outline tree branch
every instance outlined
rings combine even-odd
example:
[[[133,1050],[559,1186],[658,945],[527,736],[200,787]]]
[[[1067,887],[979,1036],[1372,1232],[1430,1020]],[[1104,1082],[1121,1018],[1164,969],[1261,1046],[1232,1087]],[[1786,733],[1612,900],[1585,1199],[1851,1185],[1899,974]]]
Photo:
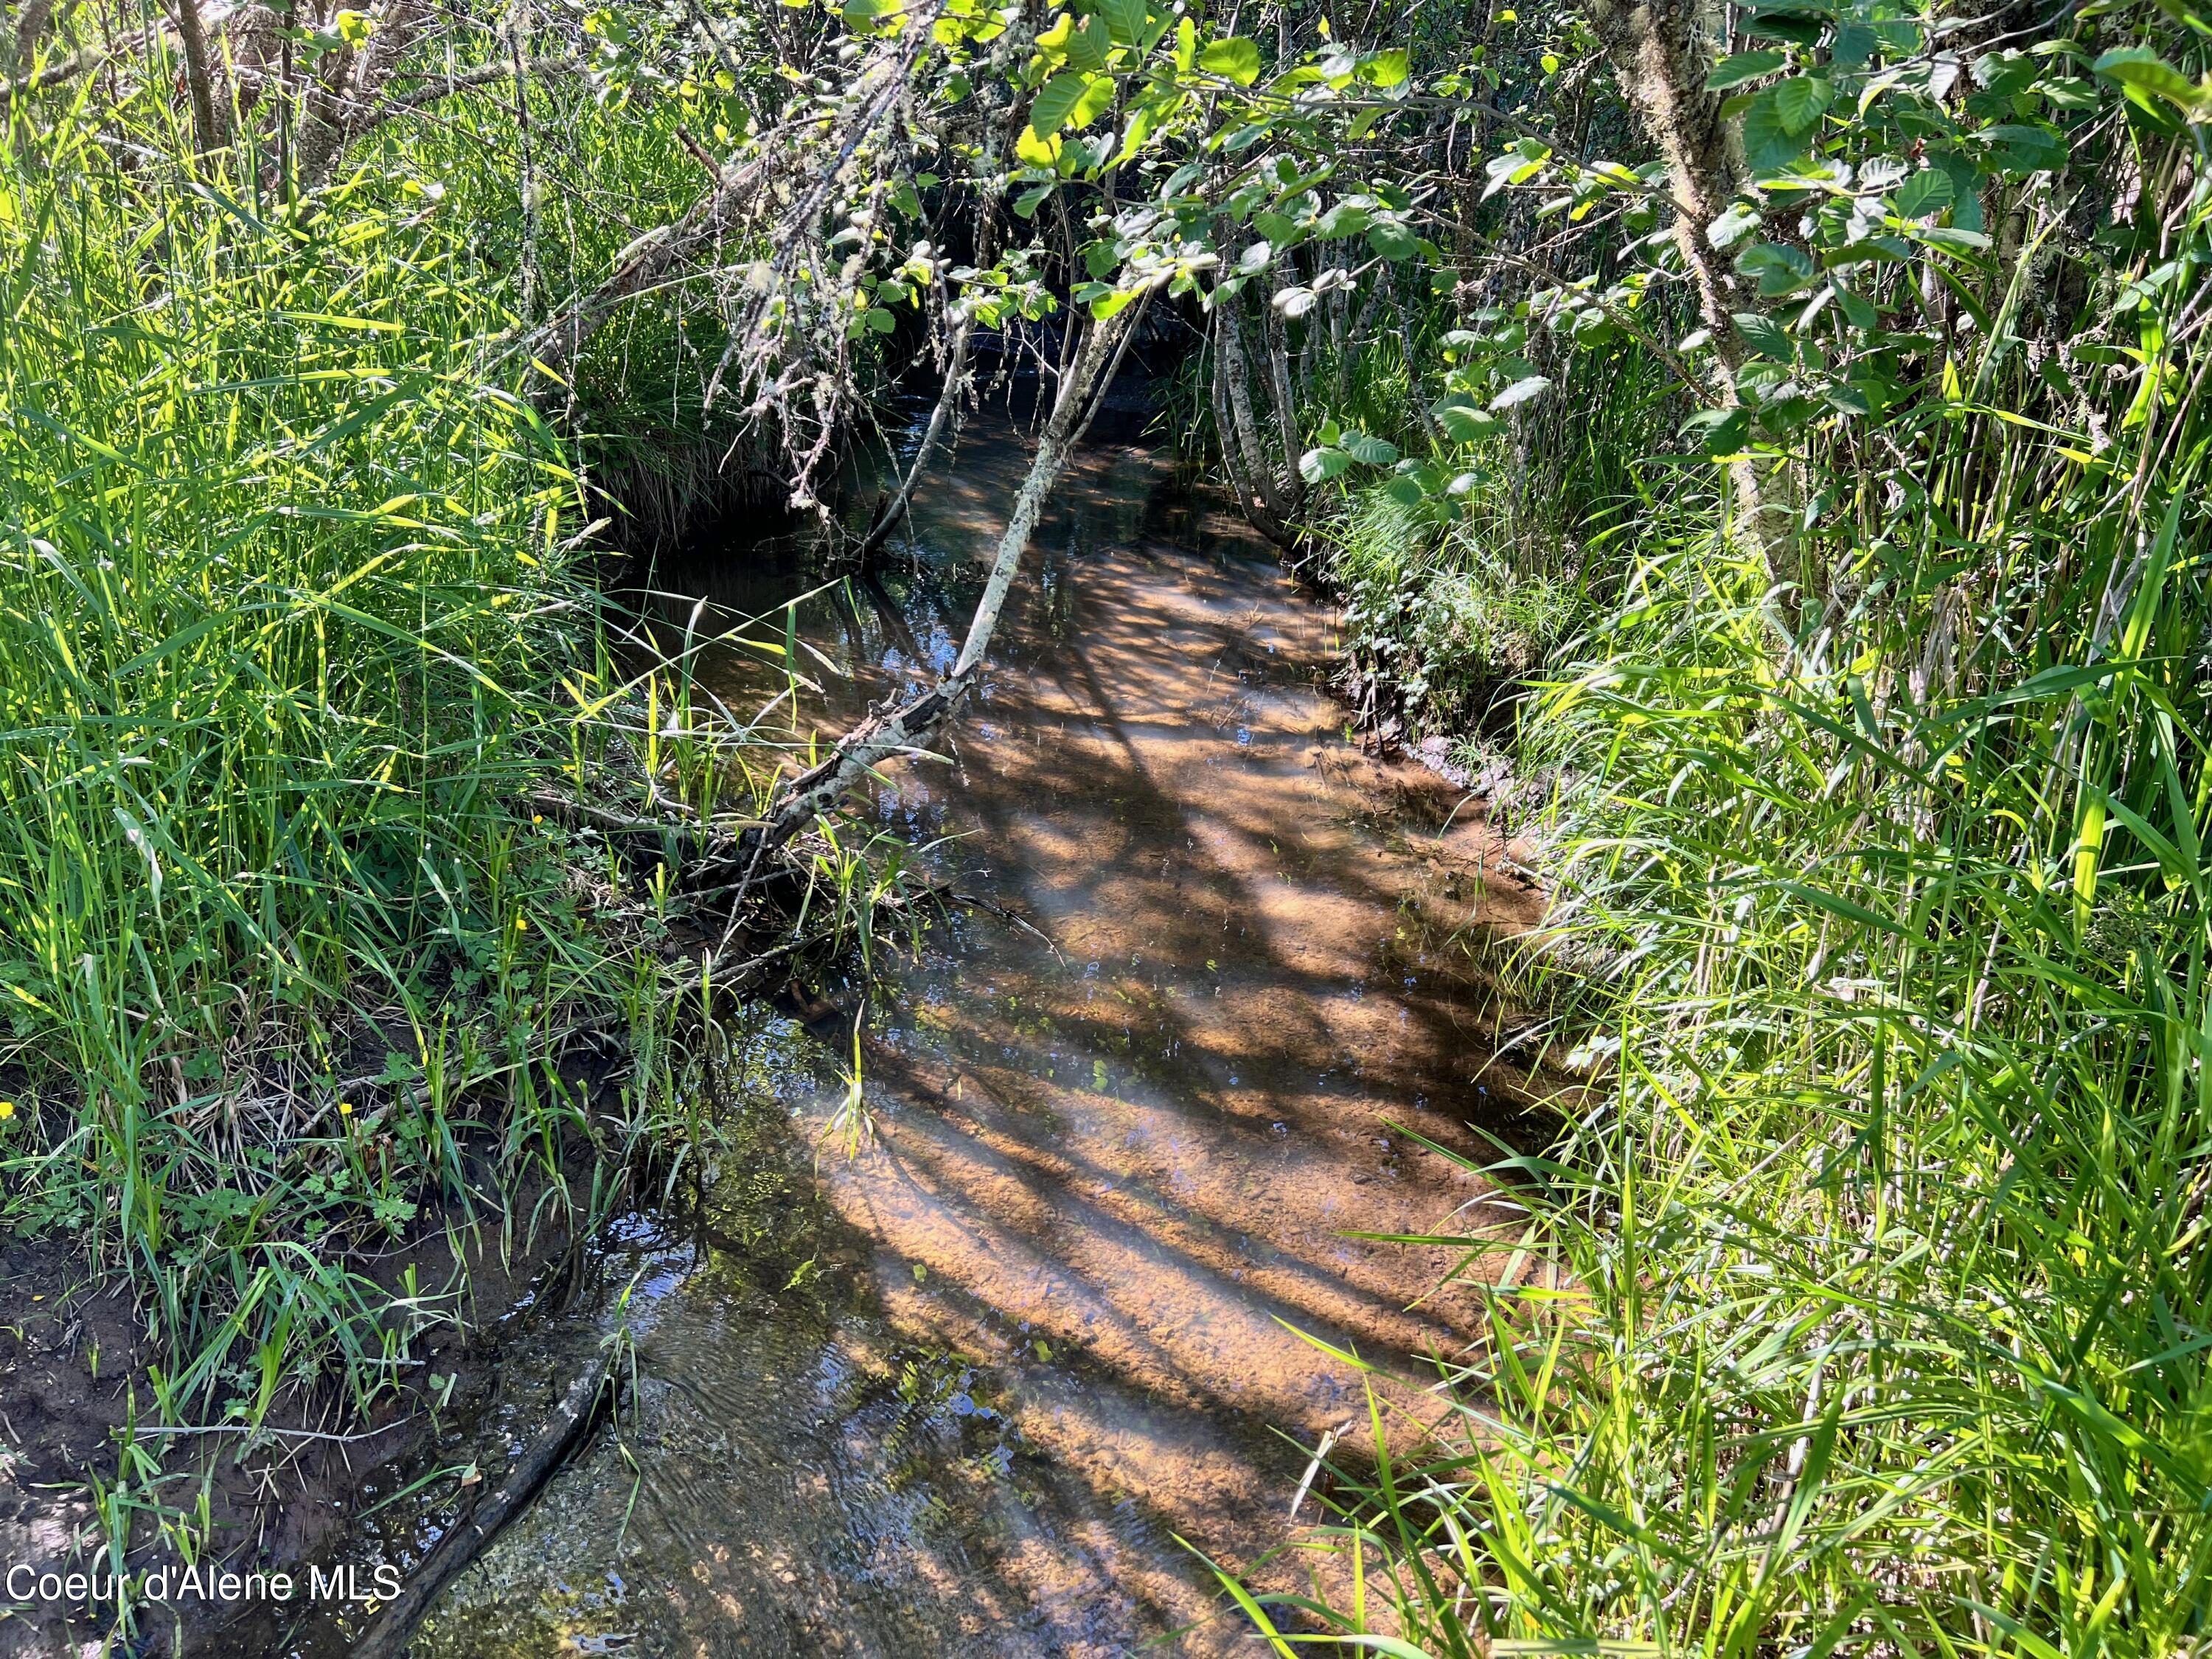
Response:
[[[1108,320],[1091,325],[1073,364],[1062,380],[1030,466],[1016,496],[987,583],[956,665],[940,683],[902,704],[872,714],[853,729],[817,766],[792,780],[755,840],[755,858],[805,830],[882,763],[923,750],[957,708],[977,677],[1029,541],[1066,459],[1095,411],[1093,395],[1119,362],[1143,305],[1132,303]]]

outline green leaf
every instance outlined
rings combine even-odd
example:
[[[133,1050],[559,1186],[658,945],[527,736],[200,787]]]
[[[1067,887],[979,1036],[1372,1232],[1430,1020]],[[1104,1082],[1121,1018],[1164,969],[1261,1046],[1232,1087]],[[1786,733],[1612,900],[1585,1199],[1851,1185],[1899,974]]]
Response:
[[[1324,240],[1338,239],[1358,234],[1367,228],[1370,218],[1365,209],[1349,203],[1339,202],[1322,216],[1315,227],[1315,235]]]
[[[1991,161],[2000,172],[2019,178],[2043,171],[2060,171],[2067,166],[2070,151],[2065,137],[2057,129],[2037,122],[1999,125],[1985,130],[1978,137],[1991,147]]]
[[[1844,70],[1853,70],[1862,67],[1872,59],[1879,47],[1879,40],[1874,30],[1864,23],[1850,21],[1841,24],[1836,31],[1831,50],[1831,59],[1834,67]]]
[[[1717,459],[1741,453],[1748,428],[1748,414],[1744,409],[1707,409],[1696,411],[1685,420],[1681,428],[1684,435],[1695,438],[1709,458]]]
[[[1116,82],[1112,76],[1100,75],[1091,79],[1071,113],[1069,125],[1078,131],[1087,127],[1113,105],[1116,91]]]
[[[1760,313],[1740,313],[1731,317],[1735,331],[1749,347],[1760,356],[1781,362],[1795,362],[1796,353],[1786,331],[1776,319]]]
[[[1768,49],[1736,53],[1722,59],[1708,76],[1705,84],[1707,90],[1723,90],[1741,85],[1784,67],[1789,62],[1788,54],[1783,51]]]
[[[1404,49],[1390,49],[1372,53],[1361,60],[1358,70],[1360,79],[1378,88],[1388,89],[1401,85],[1407,80],[1410,74],[1408,55]]]
[[[1277,212],[1264,210],[1253,216],[1252,227],[1260,232],[1274,248],[1279,250],[1290,246],[1302,239],[1300,228],[1295,221]]]
[[[1746,239],[1763,225],[1763,216],[1749,203],[1737,200],[1711,223],[1706,231],[1707,240],[1717,249],[1726,251]]]
[[[1365,465],[1385,465],[1397,461],[1400,453],[1395,446],[1376,435],[1355,430],[1347,430],[1342,438],[1342,447],[1353,460]]]
[[[1778,109],[1778,87],[1770,87],[1755,96],[1743,115],[1741,134],[1746,156],[1754,173],[1762,176],[1780,172],[1805,154],[1808,142],[1786,128]]]
[[[1028,127],[1041,138],[1049,138],[1059,132],[1088,88],[1089,77],[1081,74],[1064,73],[1052,76],[1039,91],[1032,105]]]
[[[1238,37],[1209,42],[1202,50],[1199,58],[1199,68],[1207,72],[1223,76],[1240,85],[1249,86],[1258,78],[1261,60],[1257,45],[1250,39]]]
[[[1147,20],[1147,0],[1102,0],[1097,12],[1105,21],[1115,40],[1124,45],[1141,44]]]
[[[1104,66],[1112,45],[1110,30],[1103,17],[1085,18],[1080,26],[1071,32],[1066,45],[1066,58],[1071,66],[1089,70],[1099,70]]]
[[[2194,111],[2201,99],[2198,87],[2148,46],[2116,48],[2101,55],[2092,66],[2093,73],[2134,89],[2163,97],[2188,111]]]
[[[1389,479],[1382,486],[1384,494],[1401,505],[1410,507],[1420,507],[1427,495],[1419,477],[1408,475],[1399,475]]]
[[[1438,406],[1432,412],[1448,437],[1458,442],[1474,441],[1497,430],[1499,423],[1493,415],[1466,404],[1450,404]]]
[[[896,317],[891,311],[879,307],[872,308],[865,313],[866,325],[878,335],[892,332],[896,325]]]
[[[1816,76],[1802,76],[1784,81],[1772,88],[1775,110],[1785,132],[1794,136],[1808,132],[1832,100],[1832,92],[1829,81]]]
[[[1516,380],[1492,399],[1488,408],[1493,412],[1506,410],[1534,398],[1550,388],[1553,383],[1549,378],[1542,375],[1530,375]]]
[[[1410,228],[1394,221],[1382,221],[1372,224],[1367,228],[1366,238],[1370,246],[1378,255],[1393,262],[1399,262],[1411,258],[1419,251],[1419,239]]]
[[[1756,244],[1737,258],[1736,268],[1744,274],[1758,277],[1759,296],[1771,298],[1789,294],[1810,283],[1817,270],[1811,257],[1802,250],[1771,241]]]
[[[1817,45],[1826,27],[1826,19],[1816,14],[1791,6],[1759,7],[1741,25],[1749,33],[1782,40],[1808,49]]]
[[[2074,112],[2093,110],[2097,106],[2097,96],[2093,83],[2085,78],[2075,76],[2062,76],[2041,80],[2033,88],[2058,109]]]
[[[1352,458],[1340,448],[1324,447],[1308,450],[1299,459],[1300,475],[1310,483],[1319,485],[1338,477],[1352,465]]]
[[[1849,321],[1854,327],[1863,330],[1871,330],[1879,325],[1881,313],[1872,302],[1862,295],[1839,283],[1836,287],[1837,301]]]
[[[1911,176],[1899,189],[1894,201],[1899,216],[1910,219],[1940,211],[1952,203],[1954,192],[1952,181],[1947,173],[1934,168],[1926,168]]]

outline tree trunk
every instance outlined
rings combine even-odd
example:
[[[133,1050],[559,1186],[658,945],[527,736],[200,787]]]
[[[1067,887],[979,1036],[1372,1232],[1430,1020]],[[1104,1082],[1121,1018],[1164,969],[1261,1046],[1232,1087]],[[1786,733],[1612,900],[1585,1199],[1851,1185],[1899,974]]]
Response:
[[[184,62],[193,121],[196,149],[204,155],[221,147],[225,139],[215,94],[207,40],[196,0],[172,0],[175,26]]]
[[[325,185],[350,141],[372,125],[384,88],[413,41],[424,17],[425,0],[388,0],[377,14],[375,26],[364,48],[343,52],[333,71],[310,97],[296,147],[296,176],[301,191],[311,191]]]
[[[1708,239],[1708,228],[1744,184],[1738,143],[1723,112],[1723,95],[1705,88],[1714,56],[1697,0],[1583,0],[1583,7],[1622,84],[1668,166],[1676,242],[1698,295],[1701,320],[1711,337],[1712,389],[1724,409],[1740,407],[1735,376],[1744,362],[1746,349],[1732,322],[1735,313],[1759,311],[1759,302]],[[1730,463],[1728,471],[1737,534],[1762,557],[1769,578],[1778,629],[1793,636],[1800,619],[1805,573],[1800,568],[1796,532],[1798,489],[1788,463],[1764,473],[1748,459]]]
[[[9,78],[28,72],[33,62],[38,42],[52,17],[55,0],[27,0],[17,18],[9,40],[13,54],[5,68]]]
[[[1674,237],[1698,294],[1702,320],[1712,332],[1717,357],[1730,373],[1741,363],[1743,349],[1730,326],[1730,316],[1747,305],[1747,298],[1705,235],[1742,183],[1723,109],[1723,95],[1704,89],[1713,59],[1695,0],[1585,0],[1584,8],[1619,77],[1668,164],[1675,209]]]
[[[1215,298],[1213,323],[1216,415],[1224,455],[1234,447],[1237,458],[1231,469],[1247,520],[1285,550],[1294,544],[1280,475],[1259,429],[1252,404],[1249,368],[1237,309],[1242,293],[1233,298]],[[1295,437],[1285,438],[1286,446],[1295,444]],[[1289,463],[1293,469],[1297,461],[1293,453]]]
[[[1224,343],[1224,319],[1218,309],[1211,321],[1207,381],[1210,404],[1224,469],[1240,509],[1246,520],[1273,539],[1278,530],[1268,516],[1266,499],[1248,466],[1230,404],[1225,352],[1231,348]]]
[[[1304,480],[1298,470],[1300,427],[1290,373],[1287,325],[1273,306],[1262,304],[1261,313],[1262,335],[1267,350],[1266,385],[1282,451],[1277,471],[1277,515],[1289,524],[1303,511],[1305,501]]]

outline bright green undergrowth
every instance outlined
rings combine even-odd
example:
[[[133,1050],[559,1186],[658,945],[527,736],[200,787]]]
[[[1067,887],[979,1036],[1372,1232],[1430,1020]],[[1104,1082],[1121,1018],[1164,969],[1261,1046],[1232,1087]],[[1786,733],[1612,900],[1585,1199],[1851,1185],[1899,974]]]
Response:
[[[1452,492],[1441,499],[1373,483],[1358,486],[1317,513],[1314,537],[1322,576],[1343,596],[1344,646],[1355,669],[1373,680],[1409,739],[1443,736],[1464,748],[1480,747],[1481,730],[1510,728],[1512,710],[1533,678],[1603,611],[1620,562],[1615,544],[1636,533],[1646,503],[1631,459],[1660,447],[1681,410],[1679,393],[1643,355],[1627,351],[1599,364],[1546,363],[1565,382],[1552,397],[1515,413],[1501,440],[1449,456]],[[1382,434],[1412,455],[1432,447],[1415,417],[1401,348],[1395,343],[1360,349],[1340,374],[1342,404],[1328,406],[1343,426]]]
[[[629,1045],[617,1140],[670,1109],[683,1059],[663,1029],[653,909],[622,901],[629,878],[532,801],[627,775],[711,809],[720,763],[694,735],[684,697],[616,658],[580,537],[592,514],[558,387],[499,343],[516,323],[519,221],[506,155],[460,140],[398,167],[384,152],[308,214],[258,190],[267,158],[242,154],[191,164],[173,133],[140,148],[107,143],[117,119],[162,123],[169,112],[136,105],[20,121],[0,170],[0,1068],[9,1103],[0,1131],[8,1223],[66,1241],[135,1284],[154,1339],[147,1420],[252,1423],[332,1390],[363,1407],[406,1376],[418,1332],[452,1314],[450,1285],[374,1276],[368,1264],[431,1219],[528,1228],[569,1201],[575,1145],[619,1151],[555,1058],[576,1027],[592,1023]],[[611,256],[548,212],[557,268]],[[546,1192],[537,1211],[502,1215],[500,1193]]]
[[[1364,1595],[1312,1610],[1332,1631],[1388,1632],[1421,1653],[2166,1655],[2200,1651],[2212,1619],[2212,783],[2200,354],[2177,294],[2118,309],[2095,288],[2086,316],[2127,348],[2033,355],[1997,325],[1933,355],[1875,444],[1805,447],[1804,489],[1830,517],[1804,544],[1826,583],[1789,613],[1756,536],[1730,517],[1723,468],[1647,444],[1578,499],[1599,556],[1547,665],[1519,677],[1518,766],[1555,781],[1540,836],[1554,901],[1547,927],[1494,956],[1589,1081],[1555,1097],[1564,1127],[1546,1155],[1504,1160],[1505,1237],[1480,1243],[1470,1279],[1499,1279],[1452,1382],[1459,1422],[1434,1437],[1385,1420],[1383,1465],[1351,1478],[1316,1547],[1364,1559]],[[1346,497],[1330,520],[1340,567],[1395,597],[1405,662],[1437,684],[1455,662],[1445,571],[1516,570],[1496,489],[1486,482],[1456,526],[1431,535],[1374,489]],[[1486,596],[1480,660],[1495,662],[1526,587]],[[1499,478],[1511,455],[1496,437],[1451,453]],[[2191,248],[2207,221],[2200,188],[2166,232]],[[1590,384],[1573,417],[1632,430]]]

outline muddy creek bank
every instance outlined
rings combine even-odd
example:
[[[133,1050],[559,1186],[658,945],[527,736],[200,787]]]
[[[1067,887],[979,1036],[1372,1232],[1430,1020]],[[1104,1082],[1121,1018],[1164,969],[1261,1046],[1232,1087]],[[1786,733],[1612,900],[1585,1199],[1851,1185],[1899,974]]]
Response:
[[[1518,1113],[1494,995],[1467,969],[1455,931],[1525,925],[1535,909],[1480,808],[1429,771],[1363,755],[1322,686],[1332,646],[1327,612],[1298,596],[1265,548],[1143,448],[1099,447],[1063,483],[949,762],[912,763],[884,784],[866,811],[975,901],[870,987],[799,994],[736,1031],[734,1128],[694,1217],[633,1213],[609,1240],[596,1298],[511,1384],[547,1389],[613,1334],[629,1402],[435,1605],[408,1650],[431,1659],[550,1654],[1119,1655],[1164,1636],[1166,1652],[1224,1653],[1243,1644],[1198,1552],[1242,1570],[1291,1536],[1289,1508],[1315,1441],[1364,1422],[1358,1378],[1298,1333],[1421,1376],[1425,1356],[1460,1352],[1469,1303],[1436,1286],[1457,1254],[1346,1236],[1499,1231],[1513,1218],[1477,1178],[1409,1139],[1407,1129],[1480,1159]],[[801,647],[796,698],[775,653],[726,650],[702,675],[732,708],[802,737],[949,666],[1024,453],[1003,431],[963,441],[957,462],[921,489],[887,574],[829,589],[746,632]],[[743,616],[766,613],[819,579],[772,548],[660,575]],[[1287,1586],[1305,1567],[1279,1560],[1258,1576]]]

